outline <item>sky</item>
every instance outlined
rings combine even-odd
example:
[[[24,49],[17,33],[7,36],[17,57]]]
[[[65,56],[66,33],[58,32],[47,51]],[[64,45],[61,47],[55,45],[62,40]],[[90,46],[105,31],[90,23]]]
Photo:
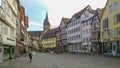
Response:
[[[77,11],[78,12],[84,8],[88,5],[92,6],[90,7],[94,9],[106,7],[105,6],[107,0],[20,0],[21,5],[23,5],[25,9],[25,15],[29,17],[29,24],[28,31],[39,31],[43,30],[43,25],[46,14],[47,11],[48,15],[49,21],[51,25],[51,28],[55,28],[59,26],[61,21],[62,17],[71,18],[73,14],[74,15]]]

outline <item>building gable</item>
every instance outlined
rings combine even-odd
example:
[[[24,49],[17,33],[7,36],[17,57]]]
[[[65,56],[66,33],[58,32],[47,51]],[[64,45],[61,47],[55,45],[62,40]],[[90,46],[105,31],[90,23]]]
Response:
[[[67,24],[68,23],[70,19],[69,18],[65,18],[63,17],[60,24],[60,29],[66,28]]]
[[[86,20],[94,16],[95,11],[88,7],[85,11],[81,16],[82,20]]]
[[[72,17],[71,20],[72,21],[76,20],[76,18],[74,17]]]
[[[60,29],[61,29],[65,28],[65,24],[62,20],[60,27]]]

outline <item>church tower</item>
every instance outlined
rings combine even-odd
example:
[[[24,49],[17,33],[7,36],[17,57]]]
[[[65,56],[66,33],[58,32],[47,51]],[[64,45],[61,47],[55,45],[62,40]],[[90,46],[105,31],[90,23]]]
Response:
[[[49,30],[50,29],[50,25],[48,17],[48,13],[46,13],[46,18],[44,20],[44,31]]]

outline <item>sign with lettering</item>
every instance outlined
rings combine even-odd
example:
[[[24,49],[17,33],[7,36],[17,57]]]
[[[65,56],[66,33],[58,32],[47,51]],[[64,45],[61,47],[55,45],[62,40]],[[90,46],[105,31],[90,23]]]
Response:
[[[120,37],[114,37],[114,40],[120,40]]]
[[[103,41],[111,41],[111,39],[103,39]]]

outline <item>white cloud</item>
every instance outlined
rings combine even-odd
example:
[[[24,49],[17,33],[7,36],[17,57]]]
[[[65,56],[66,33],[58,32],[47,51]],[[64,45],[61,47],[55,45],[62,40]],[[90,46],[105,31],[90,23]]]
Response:
[[[51,25],[51,30],[52,28],[56,28],[60,25]]]
[[[48,12],[49,18],[51,25],[58,26],[60,23],[62,17],[66,17],[71,18],[72,15],[77,12],[81,10],[88,5],[92,5],[90,6],[94,9],[99,8],[103,8],[104,7],[107,0],[42,0],[42,1],[48,8]],[[53,28],[52,26],[51,28]]]
[[[25,3],[24,4],[27,8],[29,7],[30,9],[26,12],[30,12],[28,13],[31,14],[32,20],[30,21],[35,21],[36,18],[34,18],[37,17],[38,19],[40,15],[40,13],[42,13],[43,11],[42,10],[48,10],[49,19],[51,26],[51,28],[58,27],[60,24],[61,18],[64,17],[71,18],[71,16],[77,12],[78,12],[84,8],[88,5],[92,5],[90,6],[94,9],[98,8],[102,8],[104,7],[107,0],[30,0],[32,1],[26,0],[19,0],[24,2],[21,3]],[[39,23],[34,22],[30,22],[30,26],[40,28],[38,29],[42,29],[42,25],[44,25]],[[37,13],[36,11],[37,15],[39,15],[34,17],[33,15],[32,12],[33,12],[32,10],[33,8],[37,8],[38,9],[39,8],[37,7],[35,6],[38,5],[42,6],[43,7],[39,7],[40,11],[40,12],[39,14],[39,10]],[[43,18],[42,23],[43,23],[44,19]],[[43,9],[40,8],[45,8]],[[41,15],[43,17],[42,14]],[[41,18],[40,19],[41,21]]]
[[[29,22],[29,27],[31,27],[27,30],[43,30],[43,24],[36,22]]]
[[[43,25],[39,23],[35,22],[29,22],[29,26],[36,27],[43,28]]]

